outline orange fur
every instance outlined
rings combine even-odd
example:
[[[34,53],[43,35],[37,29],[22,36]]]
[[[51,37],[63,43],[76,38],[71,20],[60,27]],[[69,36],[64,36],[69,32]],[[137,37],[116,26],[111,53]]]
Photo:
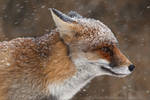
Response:
[[[121,52],[117,47],[116,45],[108,45],[104,44],[106,45],[103,44],[101,47],[101,48],[106,47],[107,47],[111,50],[109,51],[113,53],[111,54],[107,52],[102,51],[104,50],[98,50],[99,53],[101,57],[105,59],[111,63],[113,63],[118,66],[125,65],[130,65],[131,63]]]
[[[115,56],[114,54],[113,61],[114,59],[116,63],[117,62],[118,65],[130,65],[131,63],[127,58],[124,54],[123,56],[123,52],[122,54],[121,52],[115,45],[113,49]]]
[[[75,68],[73,64],[67,55],[67,51],[66,47],[61,40],[60,41],[59,35],[55,30],[51,33],[46,35],[39,38],[20,38],[12,40],[8,42],[4,42],[0,43],[0,56],[1,54],[0,61],[1,59],[0,66],[0,100],[5,100],[9,99],[7,98],[9,94],[8,93],[13,85],[17,84],[18,81],[23,84],[22,82],[27,81],[30,86],[31,84],[31,87],[39,89],[39,91],[46,92],[46,88],[49,83],[54,82],[59,82],[71,76],[75,73]],[[8,62],[11,65],[7,65]],[[4,60],[4,61],[1,60],[5,59]]]
[[[48,65],[45,70],[46,75],[47,74],[48,80],[49,82],[64,81],[62,80],[66,79],[71,76],[75,73],[75,69],[74,65],[71,61],[69,57],[67,55],[67,51],[66,47],[62,42],[58,42],[53,48],[51,52],[52,54],[48,61],[47,65]]]

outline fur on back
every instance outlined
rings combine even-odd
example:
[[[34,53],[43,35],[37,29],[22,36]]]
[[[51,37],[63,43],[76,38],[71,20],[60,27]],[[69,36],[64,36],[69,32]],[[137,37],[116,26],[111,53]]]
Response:
[[[50,82],[54,82],[54,80],[60,80],[69,76],[68,73],[72,74],[75,72],[74,71],[70,65],[65,63],[66,61],[70,59],[66,59],[64,58],[67,58],[65,54],[66,53],[65,49],[61,50],[59,48],[58,52],[58,56],[55,57],[53,56],[57,50],[53,50],[56,45],[61,48],[63,46],[65,47],[63,43],[61,43],[58,32],[54,31],[50,33],[38,38],[19,38],[6,42],[6,41],[0,43],[0,76],[0,100],[43,100],[41,99],[49,96],[49,95],[47,91],[47,86]],[[61,64],[62,64],[60,60],[65,59],[64,62],[65,66],[60,66],[57,62],[57,60]],[[66,75],[63,71],[63,69],[65,69],[68,71]],[[54,77],[52,76],[57,74],[62,76]],[[49,60],[53,59],[53,61]],[[52,65],[49,64],[51,63]]]

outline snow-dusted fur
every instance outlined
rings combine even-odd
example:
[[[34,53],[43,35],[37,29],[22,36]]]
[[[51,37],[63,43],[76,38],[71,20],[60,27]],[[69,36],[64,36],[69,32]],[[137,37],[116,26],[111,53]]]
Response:
[[[97,20],[90,18],[75,18],[74,16],[74,20],[76,20],[82,27],[81,35],[82,33],[83,37],[81,38],[85,38],[83,39],[87,42],[85,43],[91,42],[93,43],[89,43],[92,45],[106,42],[109,43],[118,43],[117,39],[116,38],[112,32],[108,27],[98,20]]]

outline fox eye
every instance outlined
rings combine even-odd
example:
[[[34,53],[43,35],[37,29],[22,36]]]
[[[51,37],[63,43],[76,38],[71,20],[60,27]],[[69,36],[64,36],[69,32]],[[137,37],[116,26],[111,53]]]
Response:
[[[110,48],[108,47],[104,47],[100,48],[102,51],[108,53],[106,52],[110,52]]]
[[[100,48],[101,50],[102,51],[106,53],[112,54],[112,50],[108,47],[104,47]]]

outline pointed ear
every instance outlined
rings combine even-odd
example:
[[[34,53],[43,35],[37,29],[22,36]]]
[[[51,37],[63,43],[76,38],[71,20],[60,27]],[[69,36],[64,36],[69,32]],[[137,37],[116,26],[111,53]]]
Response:
[[[75,21],[70,17],[57,10],[53,8],[50,9],[50,10],[54,21],[57,27],[60,32],[60,34],[61,36],[66,35],[71,36],[73,31],[73,27],[75,26],[76,21]]]

